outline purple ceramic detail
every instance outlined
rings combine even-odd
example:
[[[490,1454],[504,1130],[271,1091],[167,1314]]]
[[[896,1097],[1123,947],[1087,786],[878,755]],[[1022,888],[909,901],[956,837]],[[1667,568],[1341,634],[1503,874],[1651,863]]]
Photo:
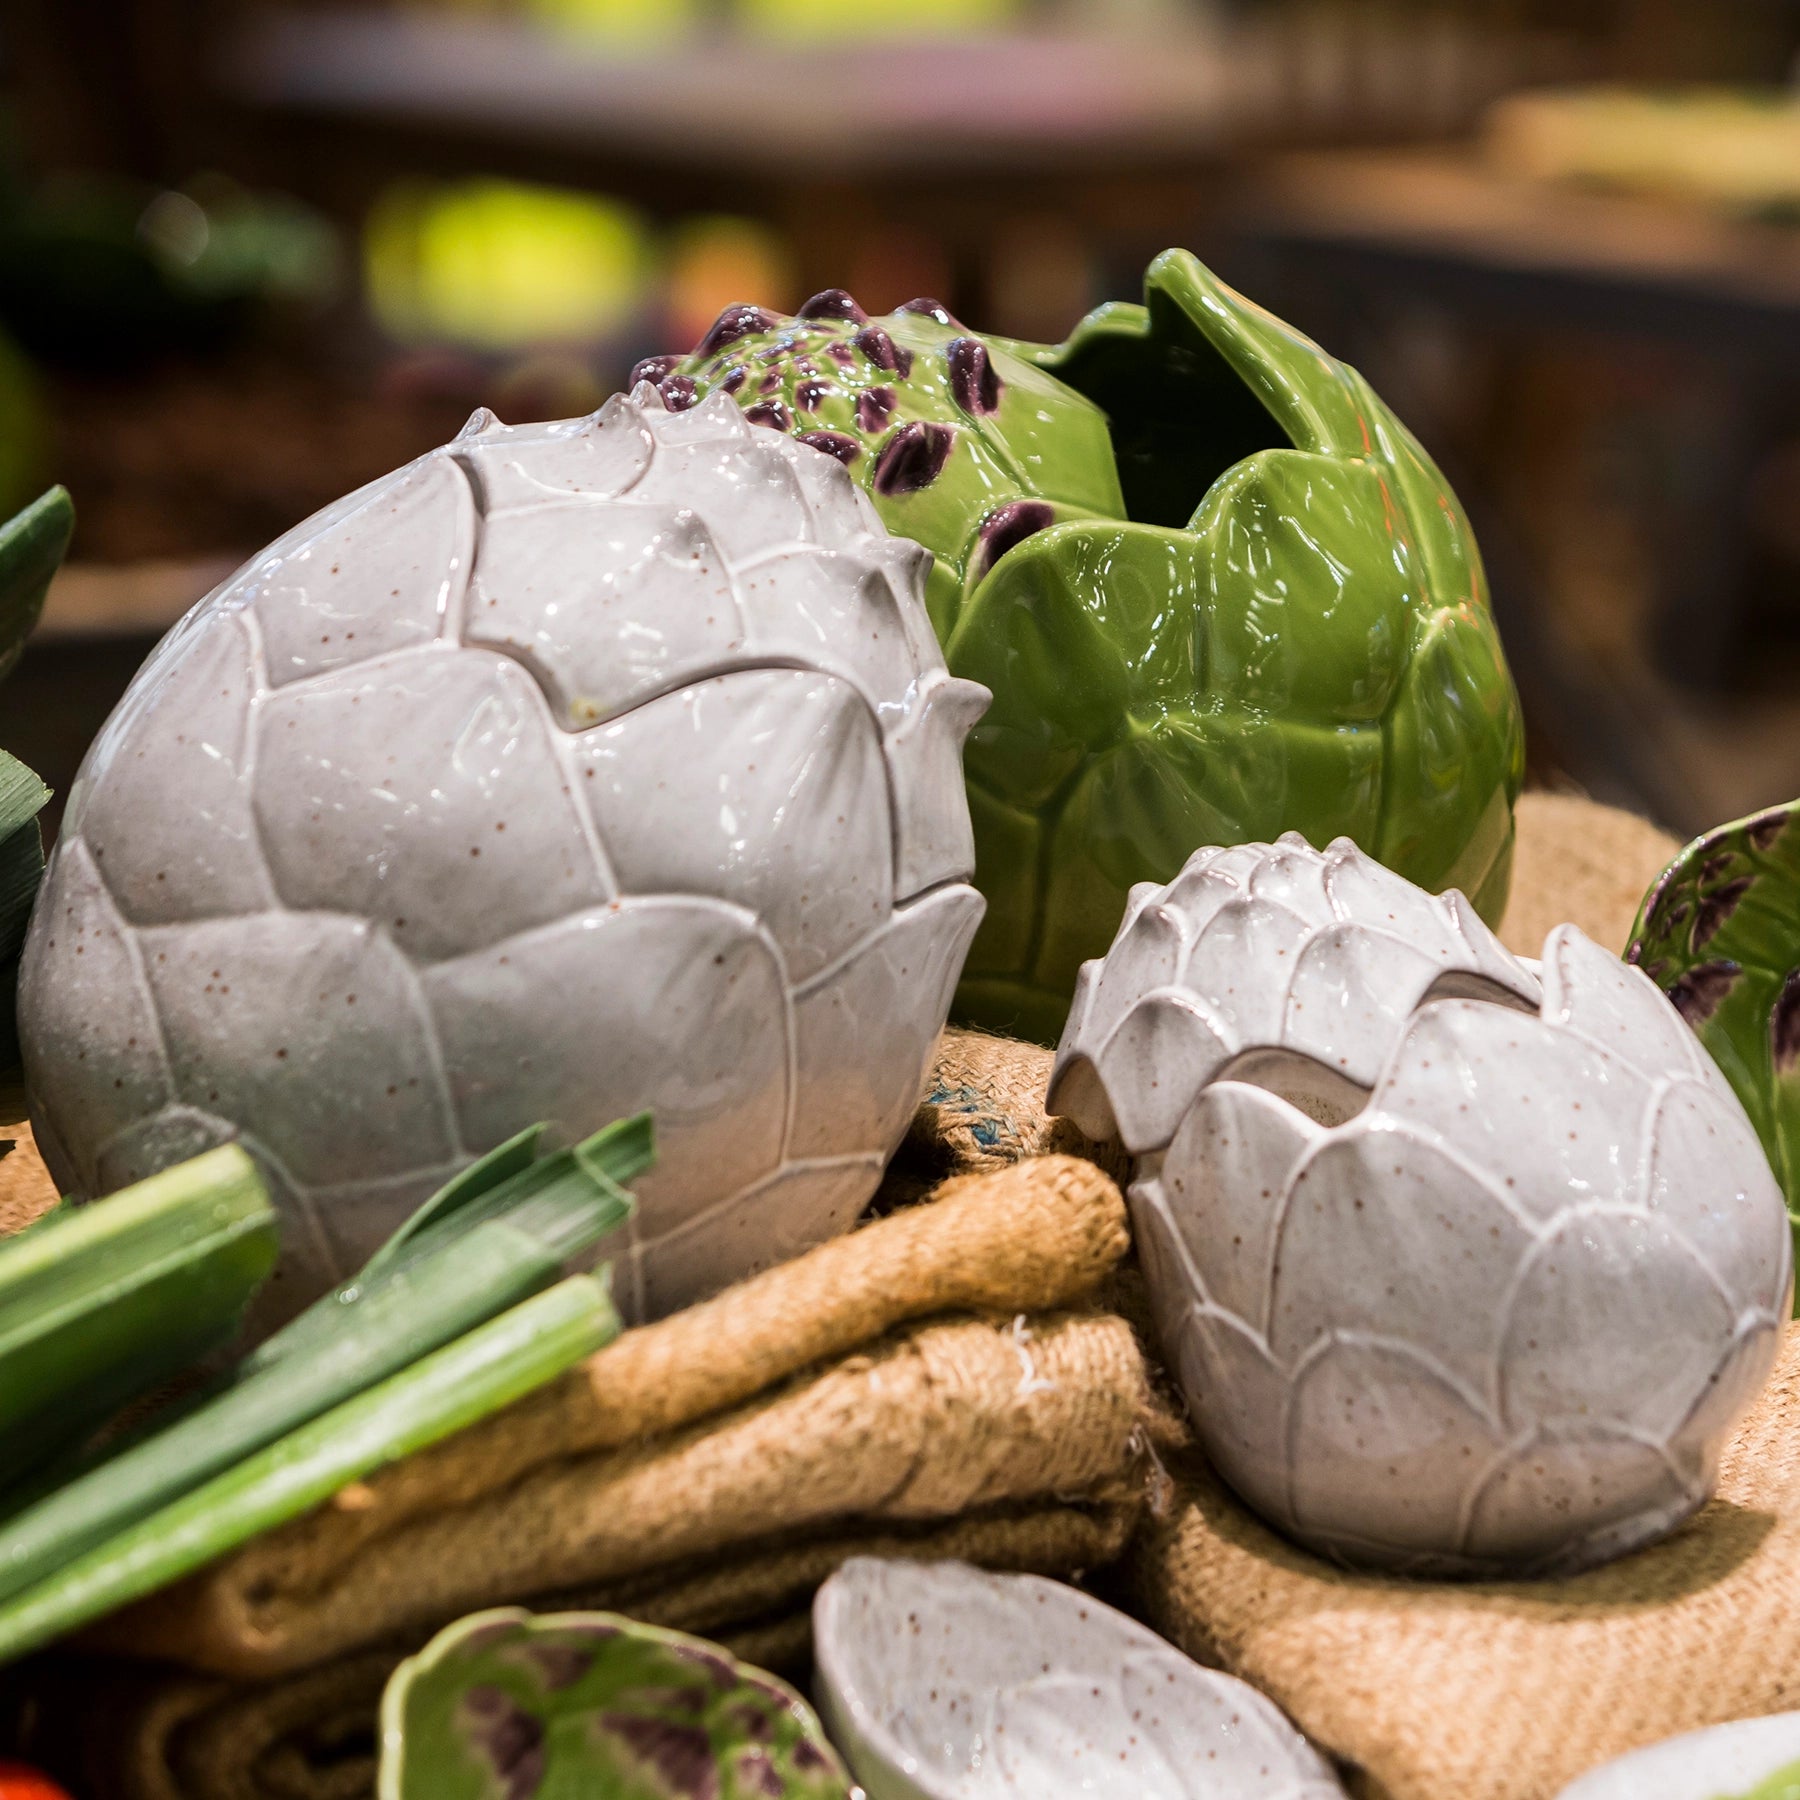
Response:
[[[781,387],[783,378],[781,372],[777,370],[771,370],[763,375],[758,385],[758,392],[764,394],[778,391]]]
[[[1690,1026],[1697,1027],[1713,1014],[1732,989],[1741,973],[1740,964],[1728,961],[1716,961],[1697,966],[1681,977],[1668,992],[1668,997]]]
[[[849,367],[855,362],[855,355],[849,344],[845,342],[835,340],[825,346],[825,354],[842,367]]]
[[[1746,828],[1747,838],[1754,848],[1760,851],[1767,851],[1780,836],[1793,816],[1793,810],[1789,805],[1771,809],[1748,824]]]
[[[1738,859],[1736,850],[1728,847],[1714,852],[1703,861],[1700,868],[1700,877],[1702,881],[1712,881],[1736,866]]]
[[[627,392],[634,388],[641,382],[646,381],[657,386],[676,366],[682,359],[679,355],[670,354],[653,356],[642,359],[632,369],[627,385]]]
[[[1800,969],[1793,969],[1787,975],[1771,1014],[1770,1037],[1773,1065],[1778,1074],[1785,1074],[1800,1061]]]
[[[861,454],[861,447],[857,440],[847,434],[826,430],[814,430],[798,434],[798,441],[833,456],[847,467]]]
[[[796,388],[794,398],[798,409],[807,412],[816,412],[833,391],[827,382],[815,379],[803,382]]]
[[[951,341],[946,350],[951,392],[958,406],[965,412],[977,417],[989,416],[998,410],[1004,384],[992,362],[985,345],[972,337],[960,337]]]
[[[885,429],[896,404],[896,397],[893,389],[885,385],[865,390],[857,399],[856,415],[859,428],[870,435]]]
[[[828,1766],[824,1755],[812,1742],[804,1739],[796,1743],[791,1753],[791,1759],[796,1769],[809,1771],[823,1769]]]
[[[900,427],[884,444],[877,458],[873,478],[875,490],[886,497],[918,491],[931,484],[941,474],[953,446],[954,430],[938,422],[912,421]]]
[[[755,1747],[739,1752],[737,1760],[737,1772],[747,1791],[767,1796],[769,1800],[781,1800],[785,1792],[785,1784],[766,1752]]]
[[[752,424],[771,428],[780,431],[786,431],[791,428],[792,418],[787,407],[778,400],[766,400],[747,408],[744,416]]]
[[[546,1764],[543,1723],[518,1706],[500,1687],[484,1686],[471,1689],[463,1701],[469,1739],[492,1766],[506,1800],[531,1800],[544,1779]]]
[[[765,1742],[773,1736],[774,1728],[771,1716],[762,1708],[748,1704],[732,1709],[730,1716],[733,1723],[741,1735],[754,1741]]]
[[[831,288],[816,294],[804,303],[796,317],[807,320],[841,320],[860,325],[867,323],[868,315],[848,292],[839,288]]]
[[[871,325],[855,333],[851,341],[877,368],[889,373],[896,373],[904,377],[910,369],[910,354],[904,351],[883,328],[877,325]]]
[[[653,1767],[672,1792],[688,1800],[717,1800],[718,1770],[707,1733],[701,1727],[634,1715],[610,1712],[601,1714],[601,1728],[626,1743],[637,1758]]]
[[[659,389],[667,409],[676,412],[689,409],[697,403],[698,395],[696,383],[692,378],[684,375],[668,375],[660,384]]]
[[[726,345],[740,338],[773,329],[780,323],[778,316],[755,305],[740,304],[724,308],[693,353],[699,357],[710,356]]]
[[[725,393],[734,394],[743,386],[747,376],[747,370],[741,364],[732,368],[723,378],[720,385]]]
[[[738,1668],[721,1653],[716,1652],[695,1641],[678,1643],[672,1646],[672,1653],[682,1662],[704,1670],[719,1689],[728,1691],[740,1685],[741,1678]]]
[[[551,1641],[526,1642],[523,1648],[524,1653],[543,1675],[547,1690],[554,1693],[573,1685],[593,1666],[595,1651],[568,1644]]]
[[[960,323],[941,302],[929,297],[915,297],[895,310],[932,318],[941,324],[959,330],[963,329]]]
[[[1021,500],[1008,503],[998,508],[985,519],[980,529],[982,569],[988,569],[1009,551],[1027,538],[1055,523],[1054,508],[1044,501]]]
[[[1702,948],[1728,920],[1752,884],[1751,877],[1740,877],[1703,896],[1700,900],[1692,937],[1692,945],[1695,950]]]

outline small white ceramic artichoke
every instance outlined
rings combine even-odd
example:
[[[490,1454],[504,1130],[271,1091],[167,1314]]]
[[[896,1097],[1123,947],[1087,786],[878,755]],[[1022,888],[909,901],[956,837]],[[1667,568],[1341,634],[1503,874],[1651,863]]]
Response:
[[[1459,896],[1427,897],[1341,840],[1321,854],[1294,839],[1197,854],[1168,888],[1138,895],[1105,962],[1088,965],[1052,1079],[1051,1104],[1097,1136],[1117,1132],[1139,1157],[1130,1203],[1161,1332],[1209,1455],[1240,1493],[1281,1529],[1344,1561],[1421,1573],[1473,1574],[1579,1568],[1663,1533],[1708,1497],[1724,1435],[1768,1375],[1792,1286],[1790,1237],[1781,1196],[1741,1107],[1720,1073],[1655,986],[1567,925],[1550,934],[1537,974],[1501,948]]]
[[[1203,1667],[1136,1621],[1069,1585],[1033,1575],[986,1573],[963,1563],[853,1558],[819,1589],[813,1611],[819,1706],[829,1731],[870,1800],[1338,1800],[1344,1792],[1321,1756],[1270,1700],[1239,1679]]]
[[[659,1149],[615,1284],[629,1313],[663,1312],[851,1224],[905,1127],[980,910],[959,747],[987,693],[948,675],[922,602],[927,553],[889,535],[841,465],[823,453],[748,424],[728,397],[675,413],[644,387],[585,419],[510,429],[479,413],[458,440],[329,508],[270,547],[185,618],[135,680],[80,772],[25,955],[20,1017],[35,1119],[54,1173],[69,1192],[101,1194],[226,1138],[257,1153],[288,1212],[280,1309],[289,1311],[356,1267],[415,1204],[475,1154],[541,1118],[565,1141],[642,1107],[654,1109]]]

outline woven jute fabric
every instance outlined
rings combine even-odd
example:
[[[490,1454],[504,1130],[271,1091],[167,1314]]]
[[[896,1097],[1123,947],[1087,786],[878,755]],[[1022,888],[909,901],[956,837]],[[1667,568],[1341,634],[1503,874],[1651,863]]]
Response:
[[[1193,1655],[1240,1675],[1273,1697],[1306,1733],[1351,1769],[1351,1791],[1368,1800],[1549,1800],[1580,1773],[1632,1749],[1706,1725],[1800,1706],[1800,1331],[1790,1328],[1774,1377],[1726,1450],[1717,1497],[1668,1540],[1576,1577],[1553,1581],[1461,1585],[1360,1577],[1338,1570],[1270,1533],[1196,1460],[1181,1461],[1181,1501],[1161,1520],[1150,1518],[1131,1555],[1130,1582],[1148,1618]]]
[[[940,1199],[878,1221],[687,1312],[627,1334],[537,1401],[367,1483],[100,1628],[103,1643],[240,1677],[268,1676],[434,1626],[475,1608],[613,1580],[701,1557],[723,1559],[769,1535],[838,1524],[948,1519],[1009,1502],[1058,1497],[1135,1504],[1151,1444],[1180,1434],[1155,1397],[1141,1349],[1126,1321],[1106,1312],[1058,1310],[1094,1288],[1127,1248],[1122,1200],[1114,1183],[1091,1163],[1044,1157],[949,1183]]]
[[[1618,953],[1625,950],[1642,896],[1679,847],[1678,840],[1646,820],[1577,795],[1534,792],[1521,796],[1516,809],[1517,836],[1511,893],[1499,936],[1514,953],[1536,958],[1549,931],[1562,922],[1572,922],[1597,943]]]
[[[421,1645],[410,1642],[359,1652],[274,1681],[248,1684],[100,1658],[62,1659],[37,1671],[13,1701],[5,1748],[53,1769],[91,1800],[370,1800],[374,1790],[377,1711],[384,1683],[401,1657]],[[991,1568],[1064,1576],[1118,1559],[1137,1513],[1133,1504],[1066,1505],[1055,1500],[978,1512],[946,1523],[832,1533],[750,1547],[731,1564],[639,1577],[543,1597],[539,1610],[601,1609],[705,1635],[757,1666],[802,1677],[810,1646],[810,1600],[819,1583],[851,1556],[958,1558]]]

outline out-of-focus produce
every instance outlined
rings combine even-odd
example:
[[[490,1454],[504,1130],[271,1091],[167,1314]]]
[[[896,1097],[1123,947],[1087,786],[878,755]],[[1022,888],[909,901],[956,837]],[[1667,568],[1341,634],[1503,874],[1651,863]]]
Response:
[[[1664,990],[1722,1070],[1747,1112],[1783,1190],[1800,1242],[1800,802],[1790,802],[1713,829],[1682,848],[1645,896],[1627,956]]]
[[[634,209],[598,195],[489,178],[440,183],[410,181],[393,184],[378,198],[364,230],[364,274],[368,301],[379,324],[401,342],[449,341],[487,352],[513,351],[545,344],[593,345],[625,332],[647,300],[653,257],[646,227]]]
[[[393,1673],[382,1701],[379,1800],[546,1800],[549,1795],[584,1792],[627,1800],[765,1800],[851,1800],[850,1781],[809,1706],[787,1683],[736,1660],[716,1644],[605,1612],[533,1615],[518,1608],[474,1614],[449,1627]]]
[[[819,1699],[828,1728],[869,1800],[1070,1800],[1078,1796],[1180,1800],[1342,1800],[1343,1790],[1324,1759],[1268,1699],[1244,1682],[1201,1666],[1154,1632],[1077,1588],[1034,1575],[986,1573],[963,1563],[855,1557],[818,1590],[813,1611]]]
[[[1653,90],[1612,87],[1529,93],[1508,97],[1490,110],[1484,134],[1484,151],[1501,168],[1536,179],[1578,182],[1715,206],[1729,212],[1785,218],[1800,217],[1800,97],[1776,90],[1758,92],[1687,85]]]
[[[745,305],[723,313],[691,355],[640,364],[674,407],[725,391],[757,422],[838,455],[894,530],[936,553],[927,599],[952,671],[991,687],[996,703],[971,736],[966,761],[986,919],[972,949],[956,1005],[972,1021],[1054,1041],[1081,962],[1105,949],[1135,881],[1170,879],[1195,847],[1299,830],[1318,843],[1344,832],[1407,877],[1433,889],[1461,887],[1490,919],[1505,903],[1523,750],[1521,724],[1469,525],[1438,470],[1359,375],[1222,284],[1185,251],[1160,256],[1146,275],[1147,306],[1106,304],[1056,347],[980,339],[928,298],[872,321],[846,292],[820,293],[791,320]]]
[[[289,1216],[283,1305],[302,1306],[354,1269],[410,1209],[469,1159],[541,1119],[561,1143],[648,1106],[662,1151],[619,1266],[622,1305],[636,1317],[670,1310],[850,1226],[906,1127],[982,900],[967,883],[973,853],[958,752],[986,692],[947,673],[923,606],[923,553],[891,537],[835,459],[749,424],[729,401],[673,412],[648,390],[585,419],[512,429],[479,414],[461,438],[295,528],[188,616],[145,667],[89,755],[74,792],[27,949],[20,1004],[35,1122],[47,1162],[69,1191],[93,1195],[228,1137],[258,1154]]]
[[[92,1431],[131,1399],[149,1392],[234,1335],[251,1297],[273,1268],[277,1251],[276,1216],[252,1161],[236,1147],[225,1146],[138,1184],[95,1207],[57,1209],[0,1246],[0,1484],[9,1487]]]
[[[1651,981],[1565,924],[1550,933],[1536,974],[1501,949],[1460,894],[1430,897],[1341,840],[1321,854],[1293,835],[1276,844],[1201,850],[1166,889],[1140,888],[1107,959],[1084,970],[1049,1097],[1093,1135],[1120,1132],[1140,1160],[1130,1202],[1160,1333],[1212,1462],[1246,1500],[1284,1531],[1344,1562],[1423,1575],[1579,1570],[1664,1535],[1710,1497],[1726,1438],[1769,1374],[1792,1295],[1793,1253],[1780,1193],[1743,1109],[1718,1069]]]
[[[32,190],[0,190],[0,323],[35,357],[76,368],[120,371],[163,352],[212,348],[228,340],[266,303],[316,304],[331,295],[339,274],[336,235],[316,213],[281,195],[254,193],[222,176],[202,175],[177,190],[96,177],[69,178]]]

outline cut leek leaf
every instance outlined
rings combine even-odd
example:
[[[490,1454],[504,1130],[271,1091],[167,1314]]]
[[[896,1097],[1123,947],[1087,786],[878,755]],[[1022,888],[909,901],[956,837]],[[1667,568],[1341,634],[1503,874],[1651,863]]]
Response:
[[[49,585],[66,551],[73,531],[74,511],[68,492],[58,485],[0,526],[0,680],[9,673],[18,660],[25,641],[40,616]]]
[[[251,1296],[273,1268],[278,1248],[276,1215],[255,1165],[243,1149],[228,1144],[92,1204],[62,1212],[0,1245],[0,1468],[17,1477],[88,1432],[129,1400],[152,1389],[233,1334]]]
[[[437,1223],[412,1241],[419,1253],[353,1283],[299,1318],[240,1365],[234,1385],[20,1509],[0,1525],[0,1600],[16,1594],[89,1549],[281,1437],[545,1288],[557,1279],[567,1261],[625,1224],[633,1201],[605,1171],[641,1171],[648,1153],[647,1119],[610,1126],[582,1145],[499,1175],[484,1194],[466,1192],[447,1219],[441,1192],[419,1209]]]
[[[390,1283],[488,1221],[504,1217],[522,1238],[538,1245],[536,1264],[531,1263],[522,1241],[512,1240],[494,1267],[495,1298],[490,1315],[553,1280],[563,1265],[624,1223],[632,1203],[622,1184],[643,1172],[655,1158],[651,1115],[644,1113],[607,1126],[577,1146],[530,1160],[541,1125],[511,1139],[470,1167],[429,1200],[388,1240],[355,1278],[316,1303],[258,1348],[239,1369],[240,1377],[252,1376],[296,1352],[327,1342],[353,1310]]]
[[[312,1509],[346,1486],[479,1420],[525,1395],[608,1343],[620,1329],[604,1280],[578,1274],[525,1302],[283,1438],[71,1562],[0,1608],[0,1662],[11,1660],[186,1575],[259,1534]]]

